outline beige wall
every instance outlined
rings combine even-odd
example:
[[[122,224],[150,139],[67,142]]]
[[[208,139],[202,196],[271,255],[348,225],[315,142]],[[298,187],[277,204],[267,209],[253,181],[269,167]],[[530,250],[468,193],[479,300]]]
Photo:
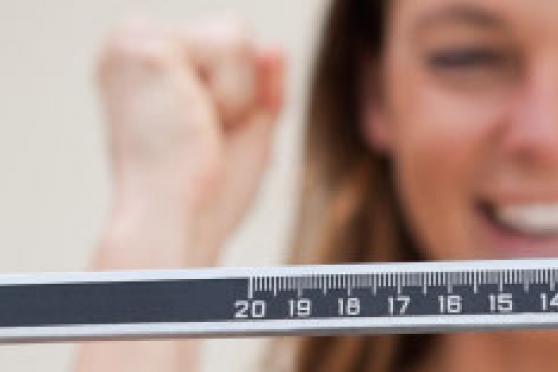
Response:
[[[278,132],[274,161],[265,181],[255,209],[239,232],[231,241],[224,262],[233,265],[266,265],[278,262],[286,244],[294,203],[293,194],[306,79],[311,59],[312,42],[325,0],[181,0],[114,0],[72,1],[2,0],[0,7],[0,272],[45,271],[74,271],[83,269],[96,242],[110,204],[110,186],[102,123],[97,109],[92,70],[99,44],[111,27],[128,15],[146,15],[171,22],[185,22],[201,14],[234,10],[251,21],[263,41],[282,44],[286,47],[291,57],[288,105]],[[0,370],[13,372],[54,371],[70,371],[71,345],[0,346]],[[210,341],[206,351],[206,371],[246,371],[255,365],[253,356],[261,347],[260,341]]]

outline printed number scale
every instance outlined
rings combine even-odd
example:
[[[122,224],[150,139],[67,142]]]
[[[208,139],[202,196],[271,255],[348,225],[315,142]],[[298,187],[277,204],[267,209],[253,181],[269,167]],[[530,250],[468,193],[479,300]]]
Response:
[[[317,266],[290,266],[270,268],[222,268],[175,271],[78,273],[7,275],[0,276],[0,342],[56,342],[80,340],[147,339],[158,338],[248,336],[410,333],[436,333],[453,331],[558,328],[558,259],[529,259],[525,260],[432,262]]]

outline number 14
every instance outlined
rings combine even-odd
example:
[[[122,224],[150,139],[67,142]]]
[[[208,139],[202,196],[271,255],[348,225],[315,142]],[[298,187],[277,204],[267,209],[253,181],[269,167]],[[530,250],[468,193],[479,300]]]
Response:
[[[541,307],[543,311],[558,310],[558,294],[550,295],[546,293],[541,293],[540,297],[541,299]]]

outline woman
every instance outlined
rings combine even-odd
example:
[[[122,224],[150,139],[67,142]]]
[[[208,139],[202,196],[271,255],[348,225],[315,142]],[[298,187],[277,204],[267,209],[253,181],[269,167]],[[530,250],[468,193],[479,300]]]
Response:
[[[558,3],[550,1],[496,0],[336,0],[331,7],[316,68],[306,140],[305,170],[297,236],[293,249],[293,263],[314,263],[454,259],[476,259],[555,255],[558,244],[558,32]],[[174,267],[215,264],[219,248],[245,212],[265,164],[273,122],[280,110],[283,64],[281,51],[256,49],[243,30],[222,20],[187,29],[171,31],[136,23],[113,35],[101,65],[101,80],[112,131],[116,186],[115,212],[96,262],[95,269]],[[558,338],[550,332],[452,334],[439,336],[328,337],[296,340],[296,372],[351,371],[552,371],[558,358]],[[78,371],[196,371],[196,342],[170,342],[162,343],[93,344],[81,347]]]

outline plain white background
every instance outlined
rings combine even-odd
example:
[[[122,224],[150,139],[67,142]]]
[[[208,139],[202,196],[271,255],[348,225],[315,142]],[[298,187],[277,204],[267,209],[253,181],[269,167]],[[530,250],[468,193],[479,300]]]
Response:
[[[287,244],[295,205],[295,187],[308,74],[312,65],[313,48],[326,0],[213,0],[116,0],[72,1],[2,0],[0,8],[0,272],[73,271],[83,270],[95,245],[110,207],[110,169],[105,147],[105,128],[98,108],[93,73],[99,47],[106,34],[120,21],[130,16],[140,15],[175,24],[185,23],[202,15],[234,11],[251,22],[261,42],[283,45],[290,57],[287,106],[278,129],[273,160],[254,209],[240,230],[230,241],[224,259],[225,265],[268,265],[280,262]],[[0,346],[0,369],[11,372],[72,371],[72,345],[28,345],[24,346]],[[257,355],[265,343],[260,340],[209,341],[204,355],[205,371],[257,371]]]

